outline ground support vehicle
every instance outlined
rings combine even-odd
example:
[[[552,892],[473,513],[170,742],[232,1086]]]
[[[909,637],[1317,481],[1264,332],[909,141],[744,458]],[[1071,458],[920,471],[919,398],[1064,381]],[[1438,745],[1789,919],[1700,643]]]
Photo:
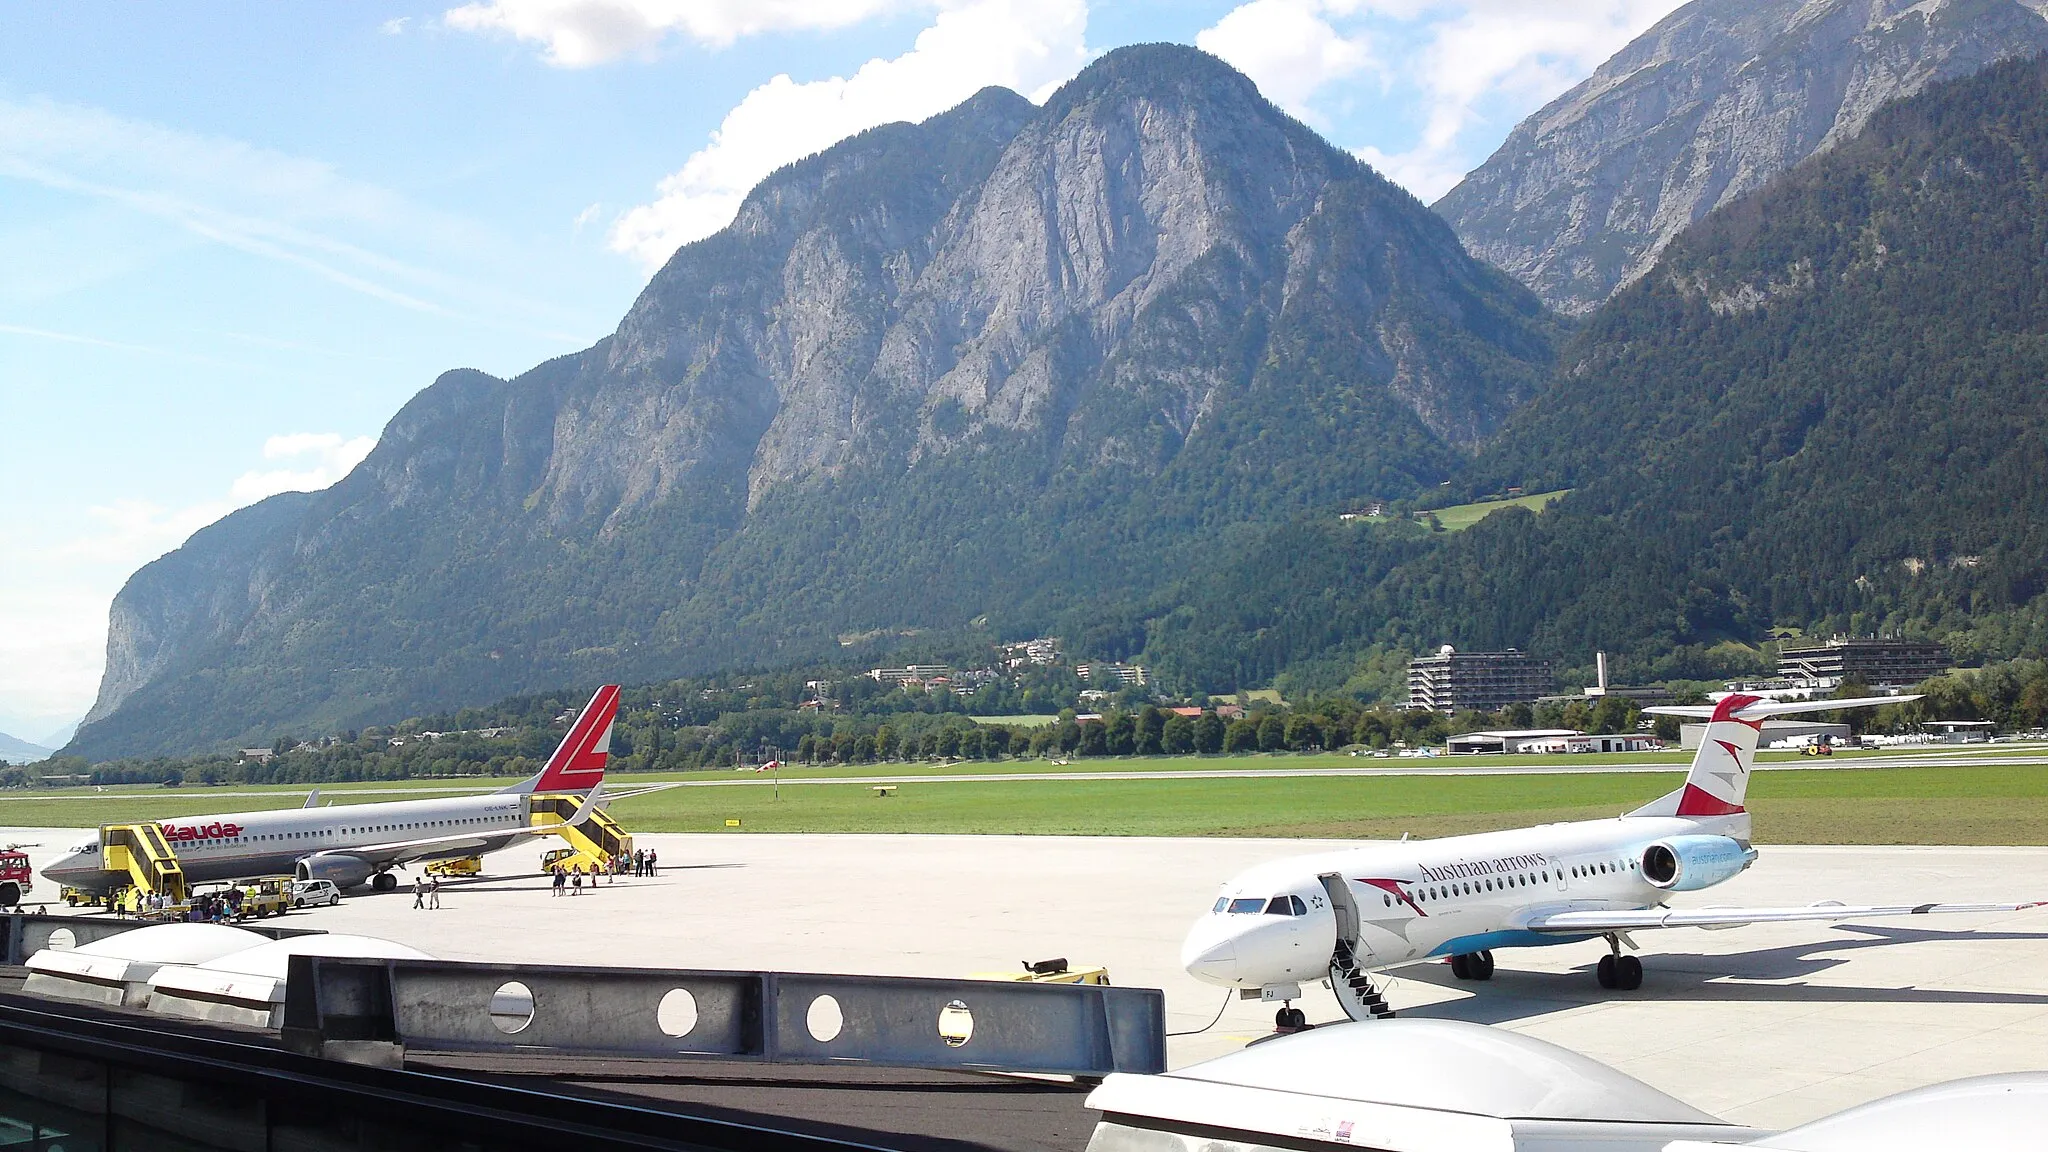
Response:
[[[334,905],[339,903],[341,899],[340,889],[332,882],[325,880],[294,881],[292,889],[292,905],[296,908],[324,905]]]
[[[480,857],[471,856],[462,858],[432,861],[424,866],[424,871],[431,875],[449,878],[475,876],[482,872],[482,861]]]
[[[0,852],[0,907],[13,907],[22,903],[33,890],[33,871],[26,853],[20,850],[19,846],[10,846]]]

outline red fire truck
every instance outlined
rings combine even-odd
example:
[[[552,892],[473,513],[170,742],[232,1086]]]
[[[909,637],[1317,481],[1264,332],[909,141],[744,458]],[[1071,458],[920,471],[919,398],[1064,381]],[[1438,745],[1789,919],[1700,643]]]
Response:
[[[33,874],[27,854],[17,846],[9,846],[0,850],[0,907],[14,907],[26,899],[33,886]]]

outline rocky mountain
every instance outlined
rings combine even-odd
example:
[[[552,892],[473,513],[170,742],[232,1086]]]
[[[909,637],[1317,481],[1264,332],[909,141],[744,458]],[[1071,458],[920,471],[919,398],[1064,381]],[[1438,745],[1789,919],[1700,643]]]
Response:
[[[1880,105],[1943,79],[1973,74],[1991,62],[2048,50],[2048,21],[2014,0],[1693,0],[1629,44],[1584,81],[1518,125],[1499,149],[1435,205],[1474,254],[1510,272],[1561,312],[1582,315],[1646,272],[1674,237],[1717,207],[1758,188],[1793,165],[1856,135]]]
[[[1146,652],[1160,669],[1190,677],[1259,676],[1344,654],[1379,645],[1519,646],[1577,664],[1599,648],[1619,655],[1624,677],[1722,676],[1773,629],[1939,637],[1964,661],[2039,655],[2048,647],[2048,302],[2048,60],[2010,61],[1886,107],[1858,137],[1720,209],[1671,244],[1651,271],[1594,313],[1560,350],[1558,375],[1457,478],[1443,499],[1466,499],[1512,485],[1573,491],[1541,515],[1503,510],[1461,533],[1433,536],[1409,526],[1292,525],[1243,554],[1234,573],[1195,581],[1153,625]]]
[[[92,757],[182,751],[360,725],[556,685],[787,663],[906,630],[1062,628],[1108,654],[1142,636],[1116,612],[1299,513],[1444,481],[1547,376],[1553,321],[1532,294],[1467,254],[1443,219],[1267,103],[1244,77],[1196,50],[1155,44],[1111,52],[1038,107],[995,88],[928,122],[879,127],[770,176],[723,232],[684,248],[656,275],[611,337],[510,380],[450,371],[402,409],[359,469],[325,493],[283,495],[232,515],[134,576],[115,603],[101,698],[67,750]]]

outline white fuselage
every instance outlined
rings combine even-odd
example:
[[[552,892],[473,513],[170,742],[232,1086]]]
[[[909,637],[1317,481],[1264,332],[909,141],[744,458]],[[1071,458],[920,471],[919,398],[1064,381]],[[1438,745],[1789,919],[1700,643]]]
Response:
[[[292,872],[299,861],[319,853],[361,854],[364,860],[379,867],[398,857],[387,846],[413,841],[456,838],[427,852],[404,855],[407,860],[457,858],[495,851],[516,840],[527,823],[524,794],[496,793],[480,796],[248,812],[157,821],[190,883]],[[97,839],[43,869],[44,874],[57,882],[91,891],[104,891],[127,881],[125,874],[104,870]]]
[[[1748,819],[1746,815],[1715,819],[1645,816],[1567,823],[1438,839],[1384,843],[1275,861],[1243,872],[1224,884],[1210,912],[1199,920],[1183,943],[1182,965],[1204,982],[1248,989],[1325,977],[1337,940],[1337,918],[1325,876],[1336,876],[1358,913],[1355,959],[1361,969],[1385,968],[1433,957],[1512,947],[1567,943],[1589,937],[1531,932],[1524,926],[1531,915],[1563,911],[1636,910],[1659,906],[1670,893],[1643,878],[1644,849],[1666,838],[1706,834],[1748,839]]]

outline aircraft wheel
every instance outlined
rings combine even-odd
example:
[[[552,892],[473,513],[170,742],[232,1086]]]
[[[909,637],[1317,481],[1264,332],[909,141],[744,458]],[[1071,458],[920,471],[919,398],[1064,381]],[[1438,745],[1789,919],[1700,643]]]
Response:
[[[1466,962],[1471,979],[1482,981],[1490,980],[1495,971],[1495,962],[1490,950],[1473,953]]]
[[[1617,985],[1617,968],[1616,957],[1610,954],[1601,957],[1596,967],[1596,978],[1600,987],[1604,989],[1615,989]]]
[[[1450,961],[1451,970],[1455,978],[1465,980],[1474,978],[1471,971],[1471,960],[1467,954],[1452,954]]]
[[[1305,1011],[1291,1007],[1284,1007],[1276,1012],[1275,1027],[1277,1031],[1289,1032],[1301,1030],[1306,1027]]]
[[[1616,986],[1623,990],[1635,990],[1640,988],[1643,977],[1643,968],[1639,958],[1625,955],[1616,959],[1615,968]]]

